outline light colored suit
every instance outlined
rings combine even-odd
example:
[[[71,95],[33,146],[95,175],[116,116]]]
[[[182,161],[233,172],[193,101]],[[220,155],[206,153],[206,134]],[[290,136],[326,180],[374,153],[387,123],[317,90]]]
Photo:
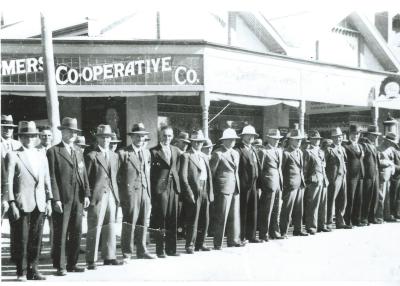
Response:
[[[1,156],[4,158],[9,151],[15,151],[21,148],[22,146],[23,145],[19,141],[12,139],[6,140],[2,137],[0,137],[0,140]]]

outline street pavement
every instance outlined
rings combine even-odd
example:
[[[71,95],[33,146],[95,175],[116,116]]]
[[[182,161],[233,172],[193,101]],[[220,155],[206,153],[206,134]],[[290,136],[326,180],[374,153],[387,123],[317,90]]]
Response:
[[[219,251],[214,250],[210,252],[197,252],[191,255],[185,253],[183,240],[178,241],[178,251],[181,257],[169,257],[165,259],[146,260],[132,259],[128,264],[121,266],[103,266],[99,260],[97,270],[87,270],[83,273],[69,273],[63,277],[54,276],[55,271],[52,267],[49,248],[48,235],[45,234],[43,249],[40,265],[40,270],[46,275],[48,281],[185,281],[308,281],[362,281],[391,282],[400,285],[400,223],[387,223],[380,225],[376,225],[348,230],[335,230],[330,233],[320,233],[307,237],[290,237],[285,240],[273,240],[269,242],[260,244],[249,244],[244,247],[234,248],[227,248],[225,240],[223,249]],[[6,229],[8,221],[4,221],[2,228],[2,281],[15,281],[15,266],[9,262],[9,236]],[[80,254],[79,266],[85,266],[84,254]],[[150,253],[155,253],[155,246],[153,242],[149,246]],[[208,237],[207,242],[208,246],[212,246],[212,238]],[[118,255],[121,259],[121,253],[119,248]],[[82,245],[86,244],[83,238]]]

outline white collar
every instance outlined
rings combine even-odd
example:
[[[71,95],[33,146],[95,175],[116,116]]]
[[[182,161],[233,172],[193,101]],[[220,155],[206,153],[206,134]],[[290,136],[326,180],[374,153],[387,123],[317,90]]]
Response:
[[[132,145],[133,150],[137,153],[141,151],[143,149],[136,146],[132,143],[131,145]]]
[[[109,151],[103,148],[99,145],[98,146],[99,148],[102,153],[106,153]]]
[[[64,141],[62,140],[63,143],[66,148],[71,150],[75,150],[73,147],[73,143],[69,144],[68,144]]]

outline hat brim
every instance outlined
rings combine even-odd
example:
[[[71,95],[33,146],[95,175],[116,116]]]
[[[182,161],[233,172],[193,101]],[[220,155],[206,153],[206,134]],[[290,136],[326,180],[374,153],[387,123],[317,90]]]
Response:
[[[240,137],[236,136],[238,137],[222,137],[218,140],[229,140],[230,139],[231,140],[236,139],[240,139]]]
[[[305,139],[305,137],[299,136],[291,136],[287,138],[290,139],[294,139],[298,140]]]
[[[39,135],[39,132],[17,132],[19,133],[15,133],[18,135]]]
[[[368,134],[377,135],[375,136],[380,136],[383,134],[380,132],[371,132],[367,131],[364,133]]]
[[[251,135],[259,137],[258,136],[260,135],[256,133],[242,133],[238,135],[240,136],[247,135]]]
[[[190,139],[189,143],[193,141],[196,142],[204,142],[207,140],[205,139]]]
[[[176,140],[182,141],[188,144],[192,143],[190,142],[192,141],[196,141],[191,139],[189,140],[185,139],[181,139],[179,138]]]
[[[66,129],[75,131],[80,132],[82,132],[82,130],[80,129],[68,127],[62,126],[61,126],[56,127],[60,130],[62,130]]]
[[[281,139],[285,136],[274,136],[266,135],[266,137],[274,139]]]
[[[119,143],[123,141],[121,140],[111,140],[110,144],[111,143]]]
[[[385,139],[387,141],[388,141],[393,144],[397,145],[397,141],[395,141],[395,140],[384,137],[382,138]]]
[[[12,128],[17,127],[18,127],[18,125],[12,124],[1,124],[1,127],[14,127]]]
[[[134,132],[129,132],[126,134],[131,135],[137,134],[140,135],[146,135],[150,134],[150,132],[144,131],[132,131]]]
[[[330,136],[333,137],[343,136],[343,132],[342,134],[338,134],[332,135]]]
[[[213,144],[209,145],[203,145],[202,148],[210,148],[216,145],[217,144]]]
[[[108,136],[112,137],[114,135],[111,133],[97,133],[96,136]]]
[[[323,139],[323,137],[309,137],[309,139]]]
[[[91,145],[80,143],[74,143],[77,145],[81,147],[88,147]]]

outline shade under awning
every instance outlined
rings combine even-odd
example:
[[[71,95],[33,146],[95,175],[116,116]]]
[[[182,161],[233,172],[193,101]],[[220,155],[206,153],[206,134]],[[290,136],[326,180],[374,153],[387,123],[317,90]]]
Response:
[[[249,96],[239,95],[224,94],[218,93],[210,93],[210,97],[209,99],[213,101],[218,101],[225,100],[239,104],[245,105],[262,106],[268,106],[280,104],[282,103],[283,104],[298,108],[300,106],[300,102],[299,101],[291,100],[287,100],[275,99],[260,97]]]

